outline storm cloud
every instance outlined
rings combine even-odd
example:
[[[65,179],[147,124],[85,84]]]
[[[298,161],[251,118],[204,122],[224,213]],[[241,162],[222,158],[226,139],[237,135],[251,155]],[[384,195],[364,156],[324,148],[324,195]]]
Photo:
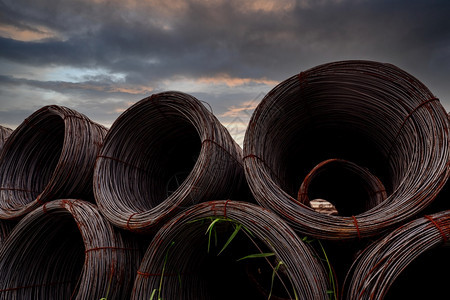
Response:
[[[426,1],[298,0],[264,0],[248,1],[226,0],[154,1],[109,1],[0,0],[0,121],[16,127],[23,119],[12,120],[6,115],[24,117],[41,106],[54,103],[70,106],[86,114],[94,120],[109,125],[128,106],[152,93],[172,89],[190,93],[211,104],[213,110],[224,123],[241,118],[246,118],[257,102],[279,82],[301,71],[326,62],[349,59],[365,59],[391,63],[409,72],[427,85],[440,99],[446,109],[450,110],[450,17],[450,1]],[[235,112],[246,112],[239,116]]]

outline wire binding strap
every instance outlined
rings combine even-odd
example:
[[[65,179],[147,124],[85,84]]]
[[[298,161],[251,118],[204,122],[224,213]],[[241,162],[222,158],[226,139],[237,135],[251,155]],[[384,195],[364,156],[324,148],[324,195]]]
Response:
[[[149,171],[145,169],[134,165],[127,162],[123,160],[116,158],[108,156],[102,155],[97,155],[97,161],[100,158],[109,159],[115,161],[116,161],[130,167],[140,170],[145,173]]]
[[[41,199],[41,194],[37,196],[36,201],[38,204],[38,205],[42,205],[46,203],[47,202],[43,202]]]
[[[448,240],[448,238],[447,236],[443,230],[439,225],[431,216],[427,215],[423,216],[428,219],[439,231],[443,239],[443,241],[445,244]]]
[[[227,216],[227,205],[230,200],[231,199],[229,199],[225,201],[224,210],[224,217],[226,220]]]
[[[50,202],[47,202],[42,205],[42,209],[45,214],[48,214],[48,211],[46,205]]]
[[[357,231],[358,239],[361,239],[360,231],[359,229],[358,222],[355,216],[352,215],[353,222],[355,226]]]
[[[126,226],[128,230],[133,231],[133,230],[130,226],[130,224],[129,224],[132,217],[138,213],[136,212],[134,213],[132,213],[127,220]]]
[[[305,72],[300,72],[297,76],[299,83],[302,84],[304,83],[306,79],[306,75]]]
[[[138,270],[137,273],[139,276],[146,277],[150,277],[169,276],[180,276],[183,274],[179,273],[152,273],[142,272]]]
[[[118,247],[106,246],[104,247],[97,247],[85,250],[85,253],[92,252],[92,251],[107,250],[114,250],[131,251],[138,251],[139,249],[134,248]]]

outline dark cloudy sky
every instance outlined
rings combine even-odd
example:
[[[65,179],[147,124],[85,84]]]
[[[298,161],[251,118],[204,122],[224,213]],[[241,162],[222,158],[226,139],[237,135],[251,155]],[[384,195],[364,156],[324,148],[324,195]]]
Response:
[[[153,93],[169,90],[179,90],[193,95],[210,104],[215,115],[232,131],[244,124],[259,100],[279,82],[301,71],[326,62],[350,59],[365,59],[392,63],[417,77],[440,99],[446,110],[450,111],[450,1],[446,0],[379,0],[258,0],[254,1],[234,0],[191,0],[187,1],[129,0],[0,0],[0,124],[14,128],[33,112],[44,105],[55,104],[67,106],[85,114],[93,120],[108,126],[130,105]]]

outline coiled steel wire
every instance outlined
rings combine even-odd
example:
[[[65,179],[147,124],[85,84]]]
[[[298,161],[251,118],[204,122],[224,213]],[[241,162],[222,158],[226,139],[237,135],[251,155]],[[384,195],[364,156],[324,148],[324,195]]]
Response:
[[[86,201],[70,199],[62,199],[48,202],[28,214],[16,225],[0,251],[0,299],[97,299],[103,298],[110,299],[128,299],[130,295],[134,276],[141,257],[140,250],[132,240],[124,236],[102,217],[94,205]]]
[[[13,130],[7,127],[1,126],[0,127],[0,153],[5,143],[8,137],[9,137]]]
[[[274,280],[276,265],[282,264],[284,283],[278,290],[278,299],[327,299],[328,277],[316,255],[307,244],[303,242],[285,222],[274,213],[257,205],[240,201],[220,200],[197,204],[174,217],[159,230],[150,244],[138,270],[133,290],[132,299],[149,299],[153,293],[154,298],[175,299],[266,299]],[[264,257],[239,260],[241,258],[255,253],[260,254],[274,255],[269,263]],[[238,226],[243,226],[225,250],[219,251]],[[217,232],[204,234],[215,225]],[[261,277],[266,273],[266,281]]]
[[[351,206],[354,211],[356,206],[362,207],[367,210],[379,204],[387,198],[385,187],[380,180],[366,169],[361,167],[354,163],[341,159],[328,159],[318,164],[307,174],[299,188],[297,199],[300,203],[310,206],[310,194],[324,198],[322,195],[330,195],[336,197],[337,190],[343,190],[339,196],[345,199],[346,202],[350,202],[347,206]],[[361,190],[355,197],[365,197],[367,200],[362,203],[358,203],[358,201],[351,202],[351,199],[349,190],[357,190],[359,186]],[[346,213],[342,210],[340,210],[341,215]],[[342,199],[336,199],[333,201],[337,202]],[[320,184],[313,184],[318,180]],[[311,185],[314,189],[314,192],[311,191]]]
[[[226,129],[202,103],[192,96],[179,92],[163,92],[139,101],[118,117],[109,131],[97,160],[94,175],[94,190],[95,198],[100,210],[111,223],[123,229],[140,232],[153,231],[170,217],[182,209],[199,202],[219,198],[238,198],[246,186],[242,163],[242,150],[234,141]]]
[[[19,218],[48,201],[63,198],[81,198],[93,201],[92,184],[92,179],[95,160],[107,130],[80,113],[65,107],[52,105],[43,107],[32,114],[13,131],[3,149],[0,159],[0,219],[10,219]]]
[[[437,99],[424,84],[406,72],[390,64],[367,61],[341,61],[318,66],[286,79],[268,93],[255,110],[250,121],[244,140],[244,161],[246,177],[255,198],[262,206],[272,209],[285,219],[298,232],[321,239],[350,239],[374,236],[416,215],[431,203],[448,178],[449,144],[449,124],[447,113]],[[295,200],[300,184],[311,169],[320,162],[332,158],[347,160],[367,169],[381,180],[386,189],[387,198],[371,209],[351,215],[337,216],[318,213]],[[359,199],[362,203],[368,199]]]
[[[344,287],[343,299],[383,299],[395,284],[396,280],[406,268],[418,258],[426,253],[442,247],[450,247],[450,209],[437,213],[421,217],[399,227],[387,235],[374,242],[359,255],[348,273]],[[448,275],[447,271],[450,264],[450,260],[448,256],[448,250],[443,252],[444,259],[438,262],[439,266],[428,266],[438,275],[447,279],[442,281],[443,284],[448,283]],[[426,280],[419,280],[419,286],[410,286],[406,289],[421,291],[412,296],[416,299],[433,298],[430,291],[427,292],[428,287],[422,282]],[[439,297],[449,296],[445,286],[441,286]],[[433,274],[419,273],[419,277],[428,277]],[[403,290],[401,295],[406,297],[407,291]]]

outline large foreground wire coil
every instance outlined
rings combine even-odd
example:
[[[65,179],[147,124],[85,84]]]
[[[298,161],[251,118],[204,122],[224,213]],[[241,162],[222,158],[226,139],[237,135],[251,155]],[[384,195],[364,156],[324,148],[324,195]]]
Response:
[[[14,228],[0,252],[0,299],[98,299],[102,298],[111,299],[128,299],[130,295],[134,276],[140,260],[139,250],[130,240],[126,239],[108,222],[103,218],[93,204],[80,200],[65,199],[52,201],[47,203],[26,215]]]
[[[317,66],[285,80],[268,93],[253,113],[244,139],[244,161],[246,177],[255,198],[261,205],[275,211],[299,232],[322,239],[343,239],[362,238],[376,235],[416,215],[431,203],[448,178],[449,144],[449,123],[446,112],[435,96],[417,79],[393,65],[367,61],[342,61]],[[380,180],[386,189],[387,199],[367,210],[350,211],[345,215],[334,216],[318,213],[296,199],[300,184],[311,170],[320,162],[335,158],[346,160],[366,169]],[[370,201],[369,195],[352,197],[353,189],[349,187],[346,199],[334,203],[338,211],[343,211],[340,206],[361,207],[360,202]],[[355,198],[355,203],[347,203],[349,198]],[[342,180],[337,175],[335,180]]]
[[[115,225],[124,229],[138,232],[153,231],[162,223],[181,209],[202,201],[215,199],[239,197],[239,193],[245,185],[245,178],[242,165],[242,150],[234,141],[226,129],[206,107],[197,99],[187,94],[179,92],[166,92],[153,95],[138,102],[118,117],[107,134],[104,144],[98,157],[94,174],[94,193],[99,208],[109,221]]]
[[[411,281],[407,288],[402,290],[400,295],[401,299],[408,290],[417,290],[413,297],[417,299],[436,299],[432,292],[425,282],[427,277],[437,275],[442,278],[441,284],[438,288],[440,293],[439,297],[448,296],[448,290],[446,285],[448,281],[448,275],[447,271],[450,266],[450,259],[448,251],[450,235],[450,210],[448,210],[416,219],[398,228],[384,237],[373,243],[358,256],[347,276],[345,288],[345,299],[384,299],[389,290],[395,286],[396,280],[408,266],[421,256],[438,248],[445,249],[440,260],[434,261],[434,265],[428,266],[430,273],[420,272],[417,286],[411,285]]]
[[[52,105],[43,107],[35,112],[13,131],[3,149],[0,159],[0,219],[7,219],[19,218],[48,201],[61,198],[80,198],[93,200],[92,185],[92,179],[95,160],[107,130],[102,126],[92,121],[80,113],[65,107]]]
[[[197,204],[176,216],[168,222],[158,231],[150,244],[139,268],[133,290],[132,299],[149,299],[153,295],[154,299],[267,299],[274,282],[279,280],[276,275],[283,274],[284,283],[279,285],[277,291],[272,292],[273,299],[328,299],[328,276],[312,250],[294,232],[282,219],[272,212],[250,203],[237,201],[220,200]],[[244,258],[256,254],[251,258]]]

